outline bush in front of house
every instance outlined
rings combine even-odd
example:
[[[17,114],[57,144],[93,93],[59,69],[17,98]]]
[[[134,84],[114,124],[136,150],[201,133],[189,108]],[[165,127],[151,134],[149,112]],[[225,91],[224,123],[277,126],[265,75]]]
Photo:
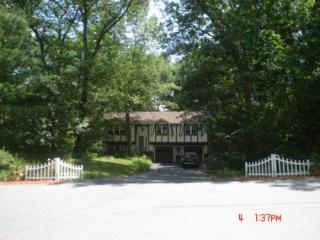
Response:
[[[14,158],[14,156],[8,152],[4,150],[0,150],[0,169],[8,168],[9,166],[9,162],[13,160]]]
[[[143,172],[149,170],[152,164],[152,161],[148,158],[145,156],[134,156],[136,157],[132,157],[131,160],[133,164],[134,171],[137,173]]]
[[[242,171],[229,169],[230,168],[226,168],[222,169],[219,169],[215,171],[212,172],[212,176],[215,178],[227,178],[240,177],[244,175]]]
[[[10,174],[11,176],[10,169],[10,160],[11,162],[14,158],[13,155],[8,152],[4,150],[0,150],[0,181],[6,181],[10,180]]]
[[[312,153],[310,157],[311,167],[311,175],[316,176],[320,176],[320,154],[316,153]]]
[[[207,161],[207,166],[208,170],[215,170],[220,169],[220,170],[224,169],[241,170],[244,168],[244,163],[246,160],[246,158],[244,154],[233,152],[223,152],[225,153],[215,154],[209,155]]]
[[[24,160],[20,157],[21,156],[15,155],[15,156],[4,150],[0,150],[0,181],[19,180],[23,179],[23,170],[25,166]]]
[[[245,155],[239,153],[233,152],[223,152],[225,153],[215,154],[209,155],[207,161],[207,169],[214,178],[228,178],[235,177],[244,176],[244,165],[245,159],[246,161]]]

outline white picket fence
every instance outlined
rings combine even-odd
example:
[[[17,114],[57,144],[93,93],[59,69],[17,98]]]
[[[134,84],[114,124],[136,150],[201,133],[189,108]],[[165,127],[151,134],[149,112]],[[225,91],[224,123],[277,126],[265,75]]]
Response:
[[[28,180],[68,180],[83,179],[83,165],[76,165],[69,163],[66,162],[59,158],[54,158],[53,160],[49,159],[48,158],[48,163],[43,164],[31,165],[27,165],[25,169],[25,179]]]
[[[259,177],[269,177],[290,176],[306,176],[310,175],[310,160],[293,160],[285,158],[281,158],[280,156],[275,154],[271,154],[270,156],[264,159],[258,161],[252,162],[245,162],[245,173],[246,177],[252,176]]]

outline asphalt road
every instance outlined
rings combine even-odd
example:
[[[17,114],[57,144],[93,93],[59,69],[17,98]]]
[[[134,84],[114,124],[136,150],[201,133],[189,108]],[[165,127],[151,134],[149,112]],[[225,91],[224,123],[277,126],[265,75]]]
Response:
[[[0,239],[9,240],[59,240],[80,240],[84,239],[123,240],[203,240],[227,239],[238,240],[275,239],[320,240],[320,180],[311,179],[307,180],[247,181],[210,181],[201,171],[189,169],[185,170],[170,166],[162,167],[156,166],[154,170],[143,175],[122,179],[107,181],[77,183],[50,185],[28,185],[0,186]],[[255,214],[257,214],[260,221],[256,222]],[[241,213],[244,221],[238,220]],[[260,214],[270,214],[275,217],[264,215]]]

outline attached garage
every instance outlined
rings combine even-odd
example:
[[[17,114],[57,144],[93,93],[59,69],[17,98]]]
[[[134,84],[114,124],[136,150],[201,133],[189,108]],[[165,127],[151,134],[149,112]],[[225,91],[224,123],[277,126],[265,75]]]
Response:
[[[155,162],[160,163],[166,164],[170,163],[173,163],[173,148],[170,146],[156,146],[155,151]]]
[[[197,153],[198,157],[199,157],[200,161],[203,161],[202,156],[202,147],[200,146],[186,146],[184,149],[185,154],[187,152],[193,152]]]

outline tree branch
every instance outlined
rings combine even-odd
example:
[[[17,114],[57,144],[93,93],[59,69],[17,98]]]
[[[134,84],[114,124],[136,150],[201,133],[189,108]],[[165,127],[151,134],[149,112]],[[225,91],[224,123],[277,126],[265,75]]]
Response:
[[[203,33],[204,34],[208,35],[209,37],[214,38],[214,35],[211,33],[205,30],[200,27],[199,27],[194,24],[192,26],[197,30]]]
[[[67,35],[73,26],[76,19],[78,17],[79,9],[77,9],[75,13],[73,18],[70,20],[68,25],[69,25],[67,29],[63,35],[62,39],[62,43],[64,43],[67,36]]]
[[[43,68],[47,68],[48,65],[47,64],[45,56],[44,43],[44,33],[40,34],[38,30],[39,29],[37,29],[33,27],[31,27],[31,29],[35,35],[38,43],[39,44],[40,52],[40,57],[43,67]]]
[[[120,20],[124,17],[133,1],[134,0],[126,0],[120,9],[118,15],[112,18],[104,24],[98,36],[94,49],[93,53],[93,57],[95,56],[101,47],[101,43],[106,33],[110,31]]]

